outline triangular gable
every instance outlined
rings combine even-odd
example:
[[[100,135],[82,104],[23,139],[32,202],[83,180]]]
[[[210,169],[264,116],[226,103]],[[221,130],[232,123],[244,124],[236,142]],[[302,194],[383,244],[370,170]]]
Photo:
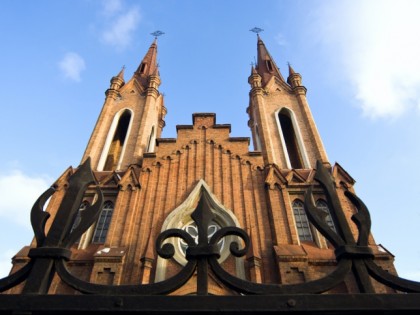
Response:
[[[333,168],[332,174],[338,185],[341,182],[343,182],[351,186],[353,186],[355,183],[356,182],[342,166],[336,162]]]
[[[286,184],[287,184],[287,180],[282,174],[280,170],[277,165],[273,164],[272,164],[269,169],[267,176],[266,175],[265,183],[270,189],[274,189],[276,184],[282,186]]]
[[[120,88],[119,93],[122,94],[131,94],[133,90],[136,93],[140,94],[144,92],[144,90],[140,83],[136,80],[135,76],[133,76],[125,85]]]
[[[131,166],[125,173],[119,182],[120,188],[123,191],[129,188],[132,190],[137,190],[135,189],[141,188],[140,181],[139,183],[138,177],[133,167]]]
[[[286,82],[282,81],[276,77],[274,76],[272,76],[264,87],[264,89],[270,92],[275,91],[279,86],[281,91],[288,91],[288,92],[292,90],[291,88]]]
[[[302,184],[306,183],[306,179],[296,171],[292,169],[286,177],[288,184]]]
[[[100,181],[100,185],[103,186],[117,186],[119,183],[121,179],[120,175],[119,175],[114,171]]]

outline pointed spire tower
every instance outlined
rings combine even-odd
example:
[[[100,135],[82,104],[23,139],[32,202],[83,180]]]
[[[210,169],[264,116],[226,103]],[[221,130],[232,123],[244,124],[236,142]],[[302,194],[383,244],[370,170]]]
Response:
[[[134,74],[135,79],[139,81],[142,86],[147,87],[150,76],[158,76],[157,52],[157,41],[156,37],[154,41],[151,45],[148,51],[137,69]]]
[[[284,169],[307,169],[314,168],[318,159],[325,164],[329,165],[327,156],[308,104],[306,97],[306,89],[302,84],[302,77],[289,65],[289,74],[287,83],[258,33],[257,35],[257,65],[252,67],[248,81],[251,87],[250,98],[250,104],[247,110],[250,118],[249,123],[252,133],[254,149],[262,152],[266,164],[275,164]]]
[[[277,78],[283,82],[285,81],[281,73],[274,60],[269,53],[264,43],[257,33],[258,41],[257,45],[258,57],[257,70],[258,74],[262,77],[263,85],[267,84],[271,79],[273,77]]]
[[[140,164],[144,153],[154,151],[156,138],[160,137],[163,128],[165,124],[164,119],[166,112],[164,105],[163,96],[158,90],[161,83],[157,61],[157,39],[155,38],[131,79],[126,84],[124,78],[125,67],[115,76],[111,80],[110,88],[105,92],[106,96],[103,107],[84,154],[82,162],[91,156],[92,166],[96,171],[104,171],[125,170],[130,164]]]

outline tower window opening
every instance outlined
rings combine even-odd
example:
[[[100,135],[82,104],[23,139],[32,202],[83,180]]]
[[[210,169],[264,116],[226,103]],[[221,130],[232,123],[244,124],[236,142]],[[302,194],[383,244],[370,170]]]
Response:
[[[269,60],[267,60],[266,63],[268,71],[272,72],[273,70],[273,66],[271,61]]]
[[[131,113],[127,110],[122,114],[120,118],[116,129],[114,135],[112,142],[109,149],[104,168],[105,171],[109,171],[115,169],[117,166],[121,156],[123,146],[126,139],[129,123],[130,123]]]
[[[110,201],[106,201],[103,206],[99,219],[96,226],[92,241],[94,243],[104,243],[106,239],[107,233],[109,229],[110,224],[114,208],[114,204]]]
[[[296,135],[291,118],[290,117],[289,113],[284,111],[279,112],[279,118],[281,129],[286,147],[290,163],[293,169],[302,169],[303,167],[302,157],[300,152]]]
[[[142,63],[140,67],[140,73],[144,73],[146,68],[146,64],[144,63]]]
[[[305,212],[303,202],[299,200],[295,200],[292,204],[292,207],[294,215],[297,230],[300,242],[301,241],[313,241],[313,239],[309,223],[309,221]]]

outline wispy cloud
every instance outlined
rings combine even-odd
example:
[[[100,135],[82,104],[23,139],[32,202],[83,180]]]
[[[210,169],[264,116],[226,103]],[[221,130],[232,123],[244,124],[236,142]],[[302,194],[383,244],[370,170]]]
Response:
[[[345,75],[354,87],[354,94],[365,116],[372,118],[383,117],[397,117],[413,107],[420,107],[420,57],[420,43],[417,39],[420,22],[417,15],[420,10],[420,2],[416,0],[408,0],[394,1],[386,0],[370,1],[352,0],[350,1],[328,1],[321,8],[317,27],[318,39],[336,53],[332,58],[339,58],[339,62],[345,71]]]
[[[120,11],[122,10],[123,6],[122,0],[107,0],[103,2],[103,8],[102,13],[106,16],[112,16],[116,14]]]
[[[287,40],[285,38],[282,33],[279,33],[275,36],[275,40],[279,46],[287,46],[288,44]]]
[[[43,176],[29,176],[18,170],[14,170],[7,174],[0,175],[0,218],[5,219],[25,227],[30,227],[30,211],[34,203],[37,199],[52,183],[51,179]]]
[[[103,42],[114,47],[119,50],[123,50],[128,47],[131,43],[134,33],[138,26],[141,19],[140,9],[136,5],[125,10],[121,1],[108,1],[104,7],[104,12],[107,12],[108,17],[107,20],[107,24],[101,36]]]
[[[78,54],[74,52],[67,52],[59,63],[59,67],[65,78],[66,77],[67,78],[78,82],[81,81],[81,72],[86,68],[84,59]]]

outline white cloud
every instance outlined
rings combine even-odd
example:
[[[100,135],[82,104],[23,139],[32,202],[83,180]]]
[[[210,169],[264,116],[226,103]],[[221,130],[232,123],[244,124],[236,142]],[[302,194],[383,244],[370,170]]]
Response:
[[[116,14],[117,13],[122,10],[123,5],[122,0],[107,0],[103,2],[103,14],[107,16],[111,16]]]
[[[141,18],[140,11],[138,7],[133,7],[129,9],[129,10],[114,17],[109,21],[109,25],[102,34],[102,39],[105,43],[116,47],[117,49],[122,50],[129,46],[131,42],[133,34],[137,27],[139,23]]]
[[[30,228],[30,211],[34,203],[43,192],[51,186],[52,182],[48,177],[33,177],[23,174],[20,170],[15,170],[5,175],[0,175],[0,219],[5,220],[5,219],[22,226]]]
[[[318,40],[324,44],[337,54],[330,57],[339,62],[355,90],[355,96],[365,116],[372,118],[383,117],[397,117],[411,108],[420,107],[420,57],[420,43],[417,39],[420,22],[417,15],[420,10],[420,2],[416,0],[391,1],[387,0],[369,1],[362,0],[352,1],[329,1],[321,8],[316,30],[318,34]]]
[[[84,59],[79,55],[73,52],[69,52],[64,55],[63,59],[59,62],[59,67],[65,77],[78,82],[81,80],[80,74],[86,68]]]

